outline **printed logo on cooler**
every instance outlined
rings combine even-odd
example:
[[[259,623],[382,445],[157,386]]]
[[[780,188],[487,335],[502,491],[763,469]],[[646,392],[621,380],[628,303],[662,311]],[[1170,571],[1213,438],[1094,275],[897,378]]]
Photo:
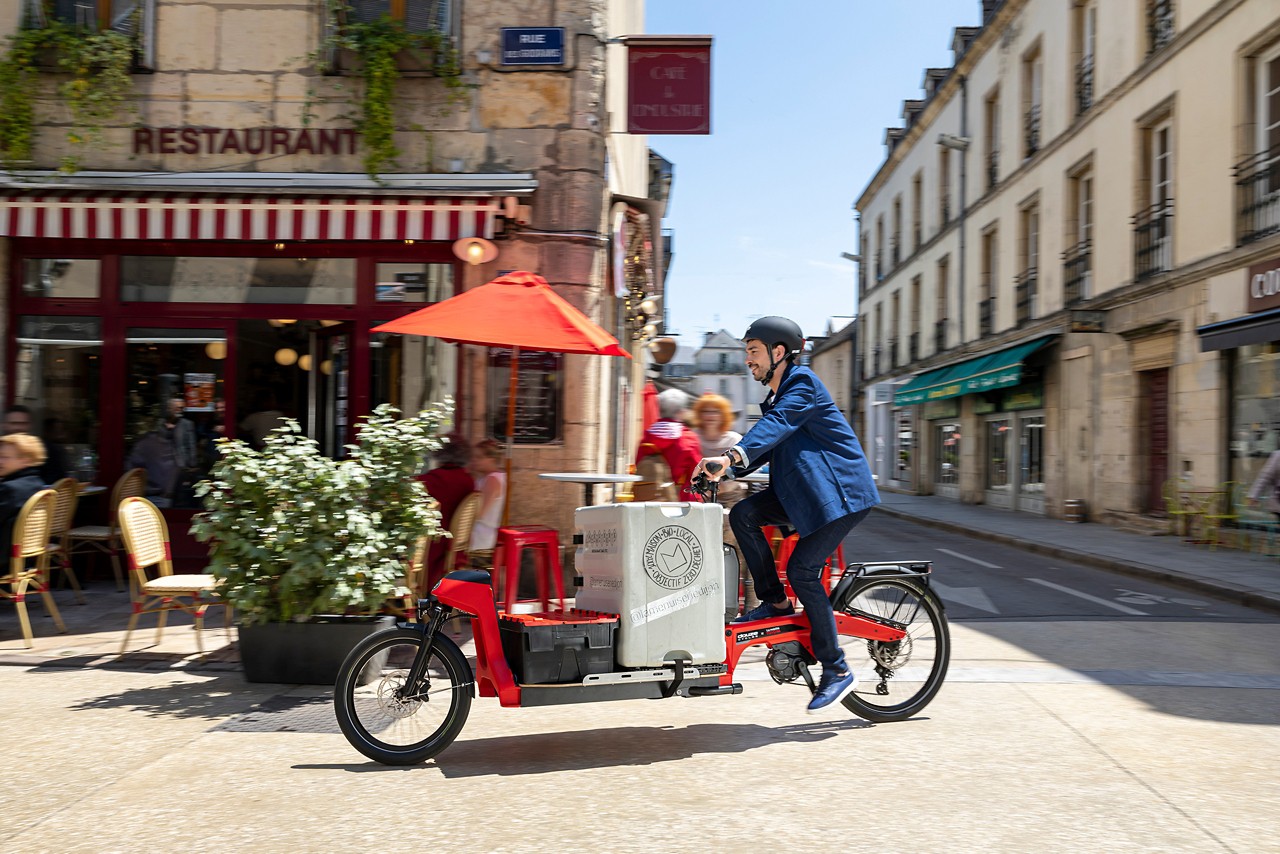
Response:
[[[667,525],[652,533],[644,548],[642,562],[646,575],[656,584],[668,590],[678,590],[690,585],[700,574],[703,562],[703,548],[697,537],[689,529],[675,525]]]

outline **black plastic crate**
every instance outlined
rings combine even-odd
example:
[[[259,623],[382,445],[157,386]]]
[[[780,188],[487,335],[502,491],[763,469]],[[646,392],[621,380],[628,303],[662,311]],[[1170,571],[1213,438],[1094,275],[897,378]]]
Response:
[[[618,616],[582,611],[570,611],[561,613],[548,613],[503,615],[500,620],[500,632],[504,654],[519,684],[578,683],[586,674],[610,672],[614,669],[614,637],[618,624]]]

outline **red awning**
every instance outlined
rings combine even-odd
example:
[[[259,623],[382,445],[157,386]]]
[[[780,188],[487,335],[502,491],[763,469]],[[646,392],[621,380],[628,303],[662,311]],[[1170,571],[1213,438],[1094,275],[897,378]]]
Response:
[[[209,240],[451,241],[468,236],[493,237],[494,221],[502,200],[495,198],[336,197],[261,195],[49,193],[34,191],[11,191],[0,195],[0,236],[80,239]]]

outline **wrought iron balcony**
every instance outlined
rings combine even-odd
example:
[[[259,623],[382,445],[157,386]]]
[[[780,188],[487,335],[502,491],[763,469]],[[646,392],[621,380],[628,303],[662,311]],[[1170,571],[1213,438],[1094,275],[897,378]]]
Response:
[[[1038,294],[1037,271],[1036,267],[1029,267],[1015,278],[1016,317],[1018,325],[1024,323],[1034,318],[1036,313],[1036,303]]]
[[[1267,151],[1256,154],[1237,165],[1234,170],[1237,188],[1238,208],[1237,245],[1244,245],[1270,236],[1280,232],[1280,144]]]
[[[946,347],[947,331],[948,321],[945,317],[935,322],[934,329],[934,349],[935,353],[944,351]]]
[[[1170,270],[1172,266],[1173,212],[1173,199],[1161,204],[1154,205],[1139,212],[1134,217],[1134,280],[1139,281]]]
[[[998,184],[999,166],[999,148],[988,151],[986,167],[987,183],[988,190],[992,189]]]
[[[979,302],[978,306],[979,322],[979,336],[985,336],[991,335],[994,327],[995,297],[990,297]]]
[[[1041,127],[1040,106],[1036,104],[1029,107],[1024,116],[1024,129],[1025,157],[1030,158],[1040,149],[1040,135]]]
[[[1063,253],[1064,267],[1063,273],[1064,289],[1064,305],[1069,307],[1092,297],[1091,278],[1091,243],[1085,240],[1068,249]]]
[[[920,356],[919,351],[919,343],[920,335],[918,331],[910,334],[908,340],[908,364],[913,363],[919,360]]]
[[[1094,65],[1092,56],[1085,56],[1076,64],[1076,71],[1075,88],[1077,115],[1081,115],[1088,111],[1093,104],[1094,90]]]
[[[1174,23],[1174,5],[1173,0],[1147,0],[1148,56],[1160,50],[1172,40],[1175,34]]]

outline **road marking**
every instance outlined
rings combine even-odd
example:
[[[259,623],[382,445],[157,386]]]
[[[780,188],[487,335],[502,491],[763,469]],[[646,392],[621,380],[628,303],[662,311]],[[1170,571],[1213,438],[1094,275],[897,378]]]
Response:
[[[933,578],[930,582],[930,587],[937,591],[944,600],[982,610],[998,615],[1001,611],[994,605],[982,589],[978,587],[950,587]]]
[[[1035,583],[1084,599],[1091,602],[1111,608],[1126,614],[1140,616],[1148,616],[1147,613],[1079,591],[1045,580],[1034,578],[1027,578],[1026,580]]]
[[[991,569],[1002,569],[997,565],[951,550],[943,548],[938,548],[937,550],[948,555]]]

